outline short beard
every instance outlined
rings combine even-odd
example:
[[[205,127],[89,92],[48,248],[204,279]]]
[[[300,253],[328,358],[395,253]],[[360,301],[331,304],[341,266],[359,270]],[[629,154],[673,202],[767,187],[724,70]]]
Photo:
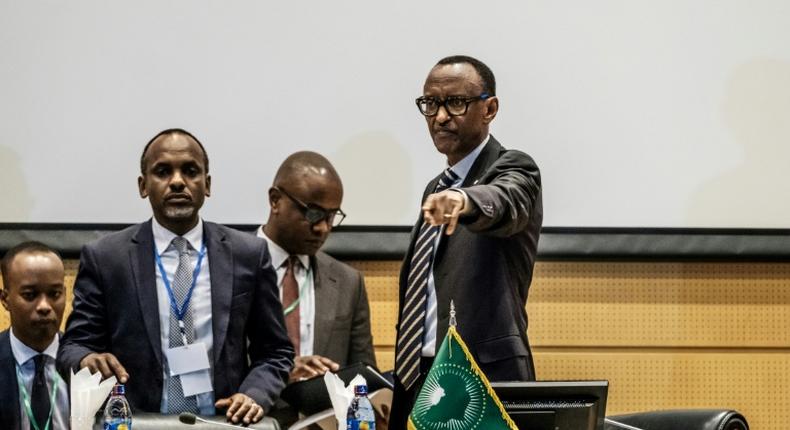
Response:
[[[173,220],[180,220],[191,219],[195,212],[195,208],[190,206],[170,206],[165,208],[164,212],[167,218]]]

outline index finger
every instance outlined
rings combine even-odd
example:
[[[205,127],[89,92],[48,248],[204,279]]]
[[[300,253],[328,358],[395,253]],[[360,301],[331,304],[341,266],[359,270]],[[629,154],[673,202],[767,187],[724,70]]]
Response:
[[[110,366],[106,355],[100,355],[95,358],[95,366],[102,376],[102,381],[114,375],[114,373]]]
[[[80,368],[87,368],[91,374],[96,373],[98,369],[98,354],[92,353],[85,357],[80,361]]]
[[[236,423],[245,419],[247,414],[250,410],[254,404],[250,398],[245,397],[239,404],[238,408],[235,412],[232,417],[232,422]],[[250,422],[245,422],[246,425]]]
[[[127,381],[129,376],[125,369],[114,355],[108,353],[106,357],[107,359],[107,363],[112,371],[117,377],[120,382],[125,384]]]
[[[433,225],[437,225],[433,213],[437,208],[436,197],[432,194],[427,197],[421,208],[423,212],[423,217],[426,223]]]
[[[322,359],[324,357],[317,356],[315,356],[310,360],[309,365],[320,374],[322,374],[329,370],[328,366],[326,365]]]
[[[246,424],[257,422],[261,418],[255,419],[259,414],[262,415],[262,408],[255,403],[251,403],[249,409],[242,420]]]
[[[323,364],[331,370],[335,371],[339,368],[339,364],[326,357],[320,356],[319,358],[322,363]]]
[[[239,396],[233,396],[229,399],[231,400],[231,404],[228,408],[226,413],[226,417],[230,420],[239,420],[235,413],[242,407],[244,399]]]
[[[450,216],[448,225],[445,231],[446,235],[452,235],[455,229],[458,222],[459,214],[462,206],[457,205],[453,205],[453,207]]]

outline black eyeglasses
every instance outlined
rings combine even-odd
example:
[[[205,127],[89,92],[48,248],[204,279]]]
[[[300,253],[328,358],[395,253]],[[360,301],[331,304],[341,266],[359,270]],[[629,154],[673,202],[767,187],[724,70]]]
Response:
[[[280,187],[272,187],[286,196],[296,204],[305,218],[312,227],[322,221],[326,220],[329,225],[333,227],[336,227],[340,225],[346,216],[346,214],[340,209],[325,209],[317,205],[311,204],[307,204],[292,195]]]
[[[464,115],[467,111],[469,105],[473,102],[480,100],[485,100],[490,97],[486,92],[480,95],[471,97],[455,96],[450,96],[443,100],[430,96],[422,96],[416,99],[415,101],[420,112],[425,116],[429,117],[437,115],[440,106],[444,106],[447,112],[451,116],[457,116]]]

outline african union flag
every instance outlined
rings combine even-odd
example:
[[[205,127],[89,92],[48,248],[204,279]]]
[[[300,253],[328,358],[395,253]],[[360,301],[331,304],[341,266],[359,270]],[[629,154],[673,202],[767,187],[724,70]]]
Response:
[[[408,421],[408,430],[468,430],[477,429],[494,430],[499,429],[518,430],[515,424],[508,415],[490,385],[487,379],[474,360],[467,347],[454,327],[450,326],[432,366],[420,391]]]

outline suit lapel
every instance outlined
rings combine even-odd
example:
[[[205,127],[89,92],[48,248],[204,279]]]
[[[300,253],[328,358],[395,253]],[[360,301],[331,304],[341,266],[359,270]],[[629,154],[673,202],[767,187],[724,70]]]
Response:
[[[502,148],[498,141],[491,135],[489,140],[483,148],[470,169],[460,187],[467,187],[477,185],[490,166],[496,161]],[[453,236],[447,236],[443,234],[438,246],[434,257],[436,261],[441,262],[444,253]],[[437,281],[446,275],[446,270],[440,271],[436,269],[442,264],[434,264],[434,275]],[[456,237],[460,236],[461,228],[455,234]]]
[[[204,239],[207,243],[207,250],[209,258],[212,308],[213,356],[214,366],[218,361],[225,343],[230,315],[234,279],[232,249],[224,234],[212,223],[204,222]]]
[[[421,204],[424,203],[427,197],[434,192],[440,180],[444,173],[440,173],[440,174],[430,181],[426,188],[422,197]],[[422,218],[422,211],[420,207],[420,215],[419,219],[421,224]]]
[[[333,263],[326,260],[319,252],[311,261],[314,273],[315,320],[313,354],[327,356],[327,347],[331,333],[332,325],[336,315],[337,303],[339,293],[337,285],[337,280],[331,268]]]
[[[407,281],[409,269],[417,235],[423,223],[423,216],[421,207],[427,196],[431,194],[436,187],[442,175],[442,173],[430,181],[426,187],[420,203],[420,209],[418,213],[418,218],[411,231],[409,245],[401,268],[399,280],[399,298],[402,303],[405,294],[405,290],[407,286]]]
[[[498,157],[502,147],[496,139],[492,136],[490,136],[489,140],[478,156],[466,176],[461,186],[466,187],[476,185],[488,168]]]
[[[160,321],[158,315],[158,304],[156,282],[153,234],[150,220],[140,225],[138,230],[132,237],[132,245],[129,252],[129,256],[140,308],[143,315],[155,315],[156,317],[144,318],[143,323],[156,358],[161,368],[162,364],[161,344],[160,331]]]

